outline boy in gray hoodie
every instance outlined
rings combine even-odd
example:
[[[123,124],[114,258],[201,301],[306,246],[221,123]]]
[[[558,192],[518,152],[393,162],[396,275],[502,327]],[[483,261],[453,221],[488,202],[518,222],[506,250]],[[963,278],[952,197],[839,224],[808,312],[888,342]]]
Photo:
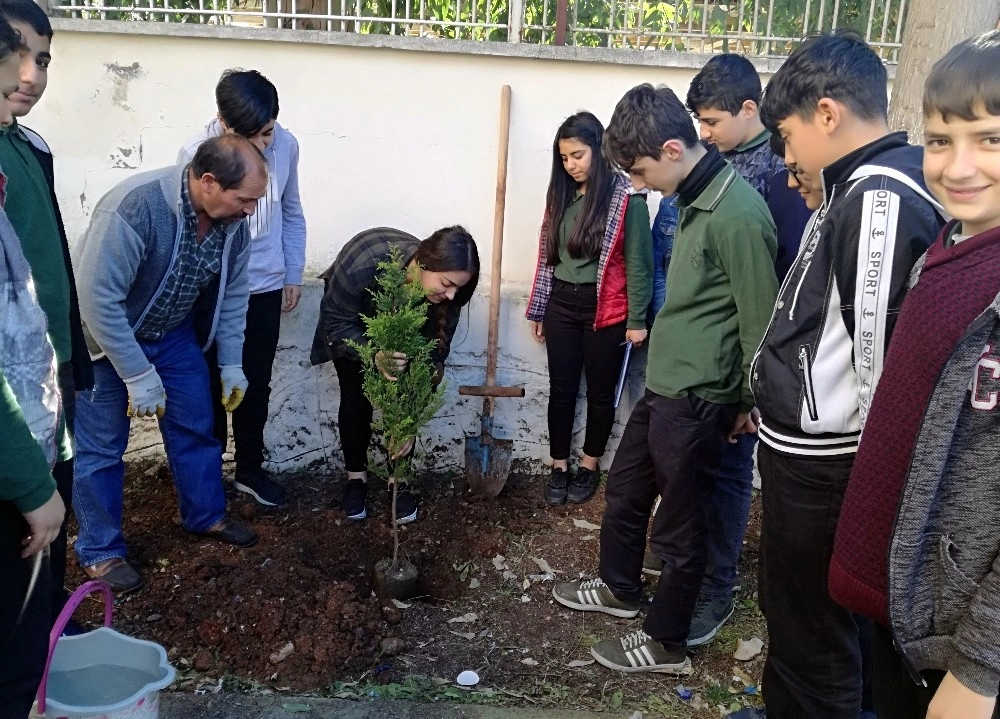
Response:
[[[279,109],[277,89],[256,70],[226,70],[216,87],[217,117],[181,149],[178,160],[181,165],[190,162],[199,146],[209,138],[231,133],[246,137],[262,152],[267,162],[269,179],[266,195],[259,200],[256,211],[250,219],[251,247],[249,262],[249,303],[246,316],[246,331],[243,350],[243,367],[248,383],[246,397],[232,416],[236,466],[235,486],[266,506],[280,506],[287,500],[285,489],[269,477],[262,468],[265,447],[263,434],[267,419],[272,367],[277,349],[281,314],[294,310],[300,298],[305,257],[306,225],[299,197],[298,178],[299,148],[295,136],[276,122]],[[226,414],[219,405],[215,405],[215,435],[224,450],[228,441],[228,425]],[[212,372],[213,395],[221,391],[218,372]],[[209,366],[214,366],[215,345],[208,352]]]

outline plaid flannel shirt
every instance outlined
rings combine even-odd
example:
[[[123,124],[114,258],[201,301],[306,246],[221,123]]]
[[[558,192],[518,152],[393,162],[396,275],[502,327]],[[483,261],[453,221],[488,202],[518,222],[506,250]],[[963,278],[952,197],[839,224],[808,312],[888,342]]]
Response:
[[[526,312],[526,319],[533,321],[543,321],[553,286],[554,266],[547,263],[546,252],[548,237],[548,227],[549,211],[546,207],[539,235],[539,246],[536,270]],[[598,289],[601,284],[611,248],[624,220],[629,197],[635,193],[626,179],[616,175],[614,188],[610,204],[605,236],[601,249],[598,268]]]
[[[197,214],[190,200],[188,172],[184,171],[182,180],[181,195],[183,215],[182,235],[177,255],[166,278],[163,290],[156,298],[152,306],[135,333],[137,340],[158,341],[167,333],[179,325],[190,313],[199,295],[220,272],[226,237],[225,223],[214,222],[200,244],[197,237]]]

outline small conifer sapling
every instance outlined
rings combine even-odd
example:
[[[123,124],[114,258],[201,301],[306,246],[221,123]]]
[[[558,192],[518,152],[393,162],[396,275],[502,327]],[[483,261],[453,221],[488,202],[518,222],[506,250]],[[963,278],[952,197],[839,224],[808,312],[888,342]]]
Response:
[[[382,438],[382,451],[385,457],[384,477],[392,483],[392,500],[391,517],[394,541],[391,571],[399,570],[399,529],[395,519],[399,482],[413,483],[412,456],[393,459],[391,455],[411,441],[415,443],[421,431],[442,405],[442,393],[435,391],[435,366],[431,357],[438,340],[426,338],[422,332],[428,316],[428,306],[416,267],[408,269],[403,265],[404,259],[398,247],[392,245],[388,257],[377,265],[377,287],[369,290],[375,299],[375,315],[370,317],[362,315],[367,343],[348,342],[360,355],[363,367],[363,391],[375,410],[372,427]],[[399,372],[392,358],[396,351],[407,356],[406,368]]]

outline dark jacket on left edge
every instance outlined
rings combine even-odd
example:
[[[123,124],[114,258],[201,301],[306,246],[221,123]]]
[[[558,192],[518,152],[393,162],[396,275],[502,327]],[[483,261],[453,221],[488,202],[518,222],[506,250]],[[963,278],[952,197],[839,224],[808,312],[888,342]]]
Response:
[[[55,191],[54,178],[54,162],[50,149],[42,137],[32,130],[22,125],[21,129],[30,141],[30,147],[42,170],[50,190],[51,201],[57,222],[70,291],[70,307],[71,359],[75,389],[79,391],[91,388],[94,382],[92,363],[83,332],[75,281],[65,229]]]

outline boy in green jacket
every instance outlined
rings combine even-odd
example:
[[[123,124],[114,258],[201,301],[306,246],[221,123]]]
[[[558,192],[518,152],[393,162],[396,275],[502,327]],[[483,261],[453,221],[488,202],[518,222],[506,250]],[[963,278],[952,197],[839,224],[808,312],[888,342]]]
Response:
[[[599,578],[558,584],[553,591],[556,601],[571,608],[629,618],[640,612],[642,562],[650,514],[657,494],[663,499],[651,528],[650,547],[664,565],[642,630],[592,646],[592,655],[604,666],[626,672],[682,673],[690,669],[685,644],[706,565],[706,535],[714,478],[723,447],[738,434],[756,431],[748,374],[750,361],[768,322],[778,288],[773,266],[776,252],[775,227],[763,199],[722,157],[716,147],[702,147],[685,107],[669,88],[645,84],[631,89],[618,104],[605,134],[604,151],[612,164],[628,172],[634,187],[678,194],[679,220],[667,283],[671,289],[650,333],[645,393],[632,412],[613,461],[606,489],[606,508],[602,524]]]
[[[0,605],[0,669],[0,716],[27,716],[44,667],[50,623],[50,579],[47,547],[60,531],[65,511],[50,469],[57,460],[66,459],[66,446],[58,441],[61,407],[55,372],[54,352],[47,338],[47,319],[37,299],[29,266],[6,214],[0,209],[0,341],[0,434],[3,438],[4,460],[0,465],[0,574],[3,578]],[[27,49],[18,33],[0,15],[0,124],[12,121],[7,98],[18,88],[19,52]],[[5,195],[7,177],[0,172],[0,205]]]

